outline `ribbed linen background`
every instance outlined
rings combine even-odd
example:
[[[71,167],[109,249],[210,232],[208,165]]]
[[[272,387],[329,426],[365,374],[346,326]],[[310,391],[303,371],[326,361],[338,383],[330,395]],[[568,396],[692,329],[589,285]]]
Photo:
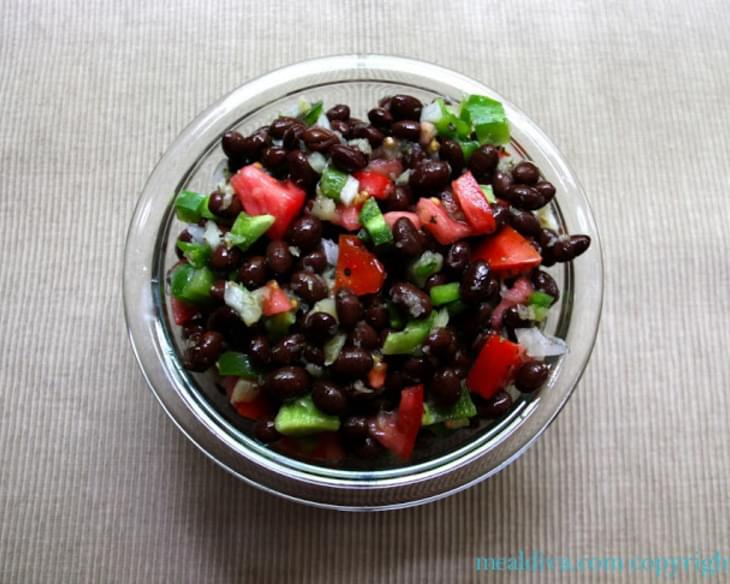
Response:
[[[0,12],[0,582],[62,582],[481,582],[489,578],[474,571],[473,557],[535,551],[572,557],[730,553],[729,528],[730,449],[728,438],[730,323],[729,298],[730,4],[722,1],[546,1],[294,2],[104,1],[70,2],[2,0]],[[392,53],[430,60],[481,79],[527,111],[559,145],[585,184],[602,231],[606,265],[606,299],[599,341],[583,382],[556,423],[526,455],[492,480],[441,502],[397,513],[349,514],[311,509],[253,490],[213,465],[176,430],[147,390],[128,347],[119,285],[125,232],[138,195],[155,162],[181,129],[209,103],[249,78],[302,58],[354,51]],[[532,574],[531,582],[586,581],[587,575]],[[651,581],[650,574],[593,575],[591,581]]]

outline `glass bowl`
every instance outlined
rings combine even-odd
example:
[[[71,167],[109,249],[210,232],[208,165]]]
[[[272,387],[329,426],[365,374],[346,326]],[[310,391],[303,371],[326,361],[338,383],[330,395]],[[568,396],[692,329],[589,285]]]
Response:
[[[345,55],[306,61],[279,69],[242,85],[200,114],[169,147],[147,181],[133,216],[126,241],[123,290],[126,319],[132,348],[152,393],[182,432],[212,460],[247,483],[292,500],[328,508],[363,510],[397,508],[428,502],[458,491],[490,477],[520,456],[543,432],[569,399],[588,361],[598,329],[603,289],[602,259],[597,228],[583,190],[556,147],[524,113],[482,83],[440,66],[409,59],[375,55]],[[546,325],[546,332],[566,339],[571,351],[553,361],[547,384],[533,396],[519,396],[511,412],[505,418],[455,432],[448,440],[435,440],[430,448],[419,448],[408,465],[332,468],[291,458],[251,438],[250,427],[235,416],[209,375],[191,375],[181,365],[179,331],[172,324],[164,283],[169,269],[175,262],[175,238],[182,228],[173,211],[173,200],[179,191],[187,189],[210,192],[221,176],[224,156],[220,147],[221,134],[234,128],[246,134],[263,125],[304,96],[311,100],[324,99],[326,104],[349,103],[354,116],[364,118],[367,111],[382,95],[409,93],[427,101],[442,95],[456,100],[469,93],[488,95],[503,102],[513,132],[509,149],[515,157],[532,159],[558,190],[550,209],[561,232],[590,234],[593,244],[578,260],[549,269],[561,287],[561,297]]]

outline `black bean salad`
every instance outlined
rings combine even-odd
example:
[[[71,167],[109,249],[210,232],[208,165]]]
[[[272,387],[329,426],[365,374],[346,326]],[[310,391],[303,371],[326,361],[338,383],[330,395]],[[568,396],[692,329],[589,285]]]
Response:
[[[300,100],[291,115],[282,115],[247,136],[231,130],[221,138],[227,161],[226,178],[209,194],[183,191],[175,199],[177,217],[187,224],[175,243],[179,259],[169,276],[172,314],[185,339],[184,366],[195,373],[213,369],[236,414],[254,421],[254,437],[291,455],[335,465],[348,456],[370,460],[390,452],[403,461],[410,458],[419,435],[439,435],[475,424],[479,418],[499,418],[510,411],[516,392],[533,393],[546,382],[550,370],[545,358],[566,352],[564,341],[545,335],[540,328],[561,293],[554,279],[541,268],[573,260],[590,246],[589,236],[560,234],[546,207],[557,191],[532,162],[514,160],[505,147],[511,136],[503,104],[482,95],[468,95],[458,104],[439,98],[426,105],[410,94],[383,98],[362,120],[352,117],[349,106],[340,103],[325,111],[323,103]]]

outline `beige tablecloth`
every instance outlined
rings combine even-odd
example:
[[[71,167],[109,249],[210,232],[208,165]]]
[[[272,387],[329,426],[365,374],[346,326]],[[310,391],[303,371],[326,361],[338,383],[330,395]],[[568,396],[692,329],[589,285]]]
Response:
[[[649,571],[628,571],[630,558],[730,555],[730,451],[728,435],[730,325],[729,298],[730,10],[723,0],[572,2],[527,1],[309,2],[99,1],[78,2],[5,0],[0,5],[0,328],[0,582],[481,582],[489,578],[475,570],[475,556],[514,557],[522,551],[572,559],[618,556],[627,560],[622,575],[591,575],[597,581],[649,581]],[[123,239],[138,193],[157,159],[188,121],[225,91],[274,67],[309,57],[353,51],[393,53],[423,58],[480,78],[517,103],[554,138],[581,177],[594,205],[604,239],[607,289],[601,333],[591,364],[575,396],[550,430],[523,458],[489,482],[433,505],[398,512],[349,514],[311,509],[253,490],[211,464],[175,429],[147,390],[127,343],[120,292]],[[586,573],[560,574],[545,568],[532,581],[586,581]],[[700,580],[690,562],[677,581]]]

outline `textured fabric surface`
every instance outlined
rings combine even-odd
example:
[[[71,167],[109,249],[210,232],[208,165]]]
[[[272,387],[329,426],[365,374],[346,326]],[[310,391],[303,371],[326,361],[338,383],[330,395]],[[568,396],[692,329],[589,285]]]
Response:
[[[571,557],[730,554],[728,536],[730,461],[728,438],[730,323],[726,288],[730,282],[728,211],[730,140],[730,4],[720,1],[529,1],[312,2],[172,2],[3,0],[0,4],[0,298],[0,582],[486,582],[474,569],[474,556],[514,555],[521,549]],[[480,78],[518,104],[552,136],[574,166],[592,200],[604,239],[607,289],[602,328],[594,356],[579,389],[559,419],[526,455],[492,480],[453,497],[421,508],[378,514],[347,514],[306,508],[251,489],[214,466],[180,434],[151,397],[129,349],[122,312],[120,281],[124,235],[139,191],[159,156],[191,118],[224,92],[272,68],[304,58],[351,51],[392,53],[423,58]],[[649,573],[593,576],[594,581],[650,581]],[[542,573],[532,581],[584,581],[588,576]]]

